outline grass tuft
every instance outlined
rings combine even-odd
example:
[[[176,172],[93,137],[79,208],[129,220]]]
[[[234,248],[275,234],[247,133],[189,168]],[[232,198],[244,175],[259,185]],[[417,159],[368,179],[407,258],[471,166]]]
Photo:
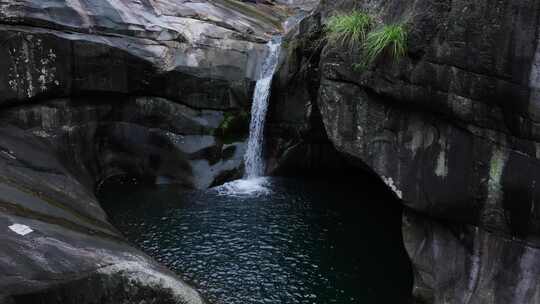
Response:
[[[404,24],[394,24],[390,25],[386,25],[368,34],[363,47],[364,49],[364,63],[367,65],[373,62],[380,55],[384,52],[389,52],[392,57],[396,60],[402,57],[406,54],[407,46],[407,31]]]
[[[361,46],[366,39],[369,31],[370,31],[374,23],[374,21],[372,17],[366,13],[359,11],[355,11],[345,14],[339,14],[330,18],[327,25],[327,35],[328,41],[334,45],[346,46],[350,48],[355,48]]]

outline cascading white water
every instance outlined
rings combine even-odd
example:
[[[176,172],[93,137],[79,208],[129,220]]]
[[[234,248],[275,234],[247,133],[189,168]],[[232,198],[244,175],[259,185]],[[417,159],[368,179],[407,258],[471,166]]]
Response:
[[[281,47],[281,37],[275,37],[267,44],[268,54],[263,63],[259,79],[256,84],[252,105],[251,115],[250,130],[247,148],[245,156],[245,173],[243,179],[230,182],[214,189],[221,195],[230,196],[247,196],[266,195],[270,193],[270,189],[267,186],[267,179],[263,177],[265,170],[265,166],[263,156],[264,127],[269,100],[272,81],[279,59]]]
[[[268,55],[263,64],[261,72],[261,76],[257,82],[253,98],[251,114],[250,130],[247,150],[245,156],[245,178],[250,179],[256,178],[262,176],[265,171],[265,166],[262,154],[263,150],[264,128],[273,75],[274,75],[279,59],[281,47],[281,37],[275,37],[267,44],[268,50]]]

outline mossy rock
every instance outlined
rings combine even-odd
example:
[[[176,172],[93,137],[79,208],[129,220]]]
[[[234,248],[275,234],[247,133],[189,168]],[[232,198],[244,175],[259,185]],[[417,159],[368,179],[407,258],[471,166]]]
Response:
[[[244,140],[248,136],[249,132],[249,128],[250,116],[248,112],[242,110],[237,112],[226,112],[223,120],[218,128],[214,130],[214,135],[220,139],[226,144],[228,144]]]

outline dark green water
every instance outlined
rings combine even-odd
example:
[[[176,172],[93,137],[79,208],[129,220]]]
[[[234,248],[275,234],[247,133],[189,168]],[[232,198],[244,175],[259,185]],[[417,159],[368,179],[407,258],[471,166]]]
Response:
[[[407,303],[411,285],[410,263],[402,246],[400,209],[391,203],[388,194],[376,191],[373,185],[359,185],[282,179],[268,179],[258,184],[240,185],[241,190],[252,190],[257,186],[259,191],[240,193],[233,187],[223,187],[206,191],[183,192],[173,186],[106,186],[101,193],[101,200],[116,226],[133,242],[156,259],[176,271],[182,278],[196,287],[210,303],[229,304],[279,303],[290,304],[334,303],[391,304]]]

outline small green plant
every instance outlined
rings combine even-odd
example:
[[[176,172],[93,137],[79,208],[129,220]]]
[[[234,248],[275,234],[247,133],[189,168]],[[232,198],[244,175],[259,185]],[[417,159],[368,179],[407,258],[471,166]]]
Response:
[[[391,25],[385,25],[378,29],[368,34],[363,47],[364,51],[363,57],[363,62],[366,66],[373,62],[376,58],[384,52],[388,51],[392,57],[396,60],[405,55],[407,48],[407,32],[405,24],[393,24]]]
[[[327,25],[327,37],[329,42],[335,45],[347,46],[350,48],[355,48],[362,45],[374,23],[373,17],[364,12],[358,11],[354,11],[346,14],[339,14],[330,18]]]
[[[214,130],[213,135],[220,138],[224,143],[229,144],[240,140],[245,138],[249,132],[249,122],[250,116],[248,112],[242,110],[238,112],[226,112],[222,121],[220,125]]]

